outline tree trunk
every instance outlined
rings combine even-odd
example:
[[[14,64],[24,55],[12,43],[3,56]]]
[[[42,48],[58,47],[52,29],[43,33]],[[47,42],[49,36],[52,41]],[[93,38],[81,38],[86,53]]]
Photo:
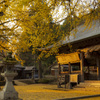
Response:
[[[34,53],[34,67],[32,71],[32,79],[35,83],[34,75],[34,73],[35,75],[34,70],[36,66],[36,55]]]
[[[38,72],[39,76],[39,79],[43,78],[42,77],[42,67],[41,60],[39,60],[39,74]]]

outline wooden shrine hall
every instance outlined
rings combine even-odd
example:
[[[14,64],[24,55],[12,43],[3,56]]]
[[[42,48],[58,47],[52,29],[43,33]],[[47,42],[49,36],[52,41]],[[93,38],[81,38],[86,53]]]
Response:
[[[58,81],[59,87],[64,79],[65,84],[70,82],[71,83],[75,83],[84,82],[84,80],[100,80],[100,20],[95,20],[97,21],[93,21],[91,28],[86,28],[83,24],[78,26],[77,29],[77,33],[76,31],[75,38],[73,35],[69,36],[69,38],[66,37],[62,44],[63,44],[59,49],[59,55],[56,56],[58,64],[59,64],[59,74]],[[71,33],[72,34],[74,33],[74,30],[72,30]],[[70,43],[72,47],[68,46]]]

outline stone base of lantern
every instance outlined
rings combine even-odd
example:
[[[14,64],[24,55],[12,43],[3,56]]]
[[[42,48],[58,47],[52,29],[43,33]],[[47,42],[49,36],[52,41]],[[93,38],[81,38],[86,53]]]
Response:
[[[18,97],[18,93],[17,92],[13,93],[15,92],[11,93],[12,92],[8,93],[10,92],[1,91],[0,94],[0,100],[19,100]]]
[[[1,74],[4,78],[5,76],[6,82],[5,87],[3,89],[0,93],[0,100],[23,100],[21,99],[18,98],[18,94],[15,89],[12,83],[13,78],[18,74],[16,73],[12,71],[13,72],[5,71],[5,72]]]

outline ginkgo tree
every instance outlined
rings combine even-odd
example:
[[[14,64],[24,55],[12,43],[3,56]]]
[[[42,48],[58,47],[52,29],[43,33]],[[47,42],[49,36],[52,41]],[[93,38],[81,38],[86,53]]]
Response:
[[[100,0],[1,0],[0,3],[0,37],[0,48],[1,50],[5,48],[15,53],[15,54],[19,54],[19,52],[24,52],[30,50],[31,47],[34,54],[37,49],[38,51],[38,48],[45,48],[53,44],[53,46],[49,52],[49,56],[50,55],[54,53],[57,53],[57,49],[61,41],[66,35],[70,35],[70,31],[78,25],[80,24],[80,19],[84,20],[85,24],[86,25],[87,25],[93,21],[99,19],[100,15]],[[64,21],[66,19],[70,26],[69,25],[69,30],[67,31],[60,30],[60,22]],[[44,50],[43,52],[42,50],[41,56],[43,56],[43,53],[47,53],[48,52]]]

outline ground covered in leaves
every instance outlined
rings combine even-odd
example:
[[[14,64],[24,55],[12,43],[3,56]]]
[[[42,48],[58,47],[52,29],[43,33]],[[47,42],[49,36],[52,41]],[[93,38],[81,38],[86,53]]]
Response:
[[[99,89],[92,88],[94,89],[89,88],[91,89],[87,88],[89,89],[69,89],[71,90],[67,89],[63,89],[65,88],[61,89],[63,88],[59,89],[58,90],[57,85],[43,84],[33,84],[31,85],[15,86],[16,91],[19,93],[19,97],[23,99],[24,100],[52,100],[64,98],[68,98],[81,96],[90,95],[100,94],[100,89],[98,88]],[[95,100],[93,99],[97,100],[100,100],[100,97],[98,97],[94,98],[82,99],[83,100]]]
[[[74,89],[70,90],[66,89],[57,89],[57,85],[40,84],[32,84],[34,85],[19,86],[15,86],[15,87],[19,94],[19,97],[23,99],[24,100],[51,100],[63,98],[67,98],[80,96],[89,95],[100,94],[100,89],[80,89],[82,90],[78,89]],[[97,100],[100,100],[100,98],[97,98]],[[89,100],[89,99],[90,98],[86,99]],[[91,97],[90,100],[92,100]]]

